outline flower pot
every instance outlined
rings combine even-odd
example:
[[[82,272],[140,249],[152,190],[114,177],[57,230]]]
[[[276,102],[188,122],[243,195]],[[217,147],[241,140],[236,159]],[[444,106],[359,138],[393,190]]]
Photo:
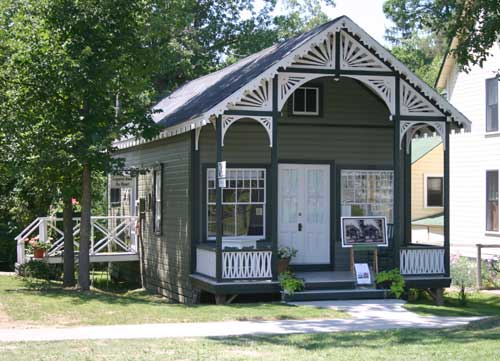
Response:
[[[278,259],[277,264],[277,270],[278,274],[285,272],[288,270],[288,266],[289,266],[290,259]]]
[[[34,249],[34,258],[44,258],[45,254],[45,249]]]

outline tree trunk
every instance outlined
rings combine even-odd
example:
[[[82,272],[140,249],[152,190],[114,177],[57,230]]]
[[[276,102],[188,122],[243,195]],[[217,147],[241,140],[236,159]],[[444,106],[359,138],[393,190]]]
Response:
[[[71,197],[64,197],[63,220],[64,245],[63,284],[64,287],[71,287],[75,286],[75,278],[74,273],[75,269],[74,262],[74,250],[73,227],[73,208],[72,201]]]
[[[90,288],[89,259],[89,254],[91,230],[91,171],[89,163],[85,163],[83,166],[82,181],[82,191],[81,212],[80,235],[79,267],[78,283],[81,290],[88,291]]]

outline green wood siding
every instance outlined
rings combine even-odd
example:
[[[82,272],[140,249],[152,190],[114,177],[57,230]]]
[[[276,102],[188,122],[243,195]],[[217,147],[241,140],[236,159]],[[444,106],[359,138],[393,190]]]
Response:
[[[321,117],[307,116],[293,116],[289,114],[289,104],[285,104],[278,128],[278,154],[280,162],[291,161],[334,161],[338,170],[344,165],[365,167],[370,166],[392,167],[393,155],[393,124],[389,119],[390,114],[384,103],[368,89],[353,79],[343,78],[339,81],[334,81],[331,77],[313,81],[312,85],[321,83],[323,97],[320,102],[324,105]],[[226,133],[223,159],[229,163],[240,164],[270,164],[271,151],[267,133],[261,125],[252,120],[246,121],[242,120],[232,125]],[[201,170],[202,164],[215,164],[215,132],[213,126],[205,126],[201,132],[199,145],[200,153],[200,167],[198,174],[202,174]],[[334,233],[334,264],[336,270],[347,270],[349,263],[349,251],[341,248],[340,236]],[[333,198],[333,213],[338,220],[337,198]],[[203,218],[200,213],[198,225],[199,229],[204,229]],[[200,180],[200,195],[205,185],[205,179]],[[335,181],[336,174],[332,173],[331,181]],[[270,199],[269,190],[266,198]]]
[[[143,237],[144,241],[144,269],[146,288],[151,291],[159,293],[173,300],[190,303],[193,297],[191,283],[189,279],[191,263],[191,229],[190,222],[191,214],[190,195],[191,155],[191,138],[189,133],[178,136],[116,153],[116,158],[124,158],[126,167],[133,167],[153,169],[154,165],[163,164],[163,193],[162,230],[161,235],[154,234],[153,229],[152,211],[147,208]],[[147,199],[149,194],[153,193],[153,171],[139,176],[139,197]]]

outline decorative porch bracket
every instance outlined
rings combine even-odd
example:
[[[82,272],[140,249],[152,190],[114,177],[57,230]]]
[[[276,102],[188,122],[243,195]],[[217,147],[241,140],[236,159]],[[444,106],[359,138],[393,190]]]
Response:
[[[227,131],[232,124],[241,119],[247,118],[255,120],[263,126],[268,134],[270,147],[274,146],[273,145],[273,118],[270,116],[260,116],[238,115],[222,115],[222,146],[224,146],[224,139]]]
[[[400,123],[400,130],[399,128],[400,136],[399,138],[400,142],[400,149],[403,149],[403,142],[406,134],[406,151],[408,155],[411,148],[411,142],[414,136],[418,131],[427,127],[432,126],[440,136],[442,140],[444,150],[446,150],[446,121],[433,121],[419,120],[415,121],[401,120]]]

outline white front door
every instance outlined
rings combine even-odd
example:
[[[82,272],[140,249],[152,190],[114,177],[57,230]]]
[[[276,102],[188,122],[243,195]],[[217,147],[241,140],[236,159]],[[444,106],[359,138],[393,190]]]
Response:
[[[278,217],[279,221],[278,236],[279,246],[289,246],[298,250],[297,256],[292,260],[292,264],[330,264],[330,166],[313,164],[279,164]]]

